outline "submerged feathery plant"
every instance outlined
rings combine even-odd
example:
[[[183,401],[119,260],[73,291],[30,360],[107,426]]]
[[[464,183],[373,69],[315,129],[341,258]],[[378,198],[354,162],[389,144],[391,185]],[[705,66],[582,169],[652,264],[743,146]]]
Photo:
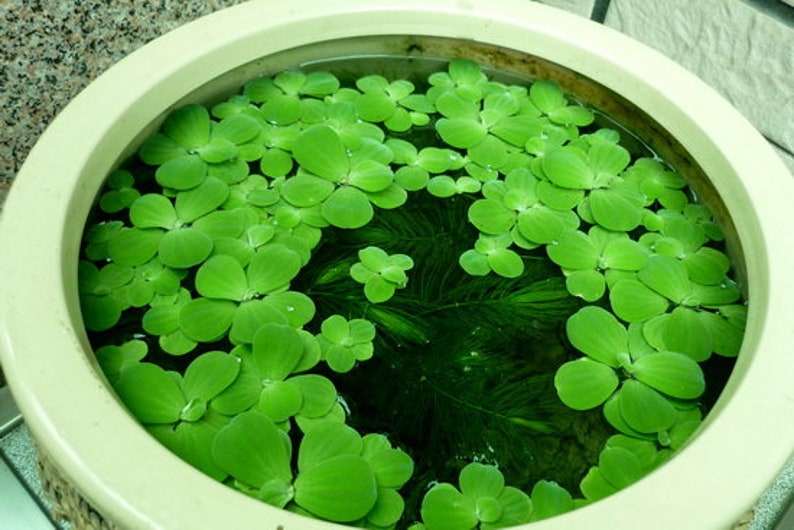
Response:
[[[461,530],[500,528],[550,517],[609,495],[641,478],[669,457],[701,423],[706,382],[702,366],[713,355],[735,357],[741,344],[746,310],[720,244],[723,235],[704,206],[692,203],[683,178],[655,157],[623,147],[618,131],[596,125],[594,112],[567,97],[558,85],[542,79],[527,85],[495,82],[473,61],[456,59],[424,81],[366,75],[345,87],[333,73],[290,71],[248,82],[241,93],[210,108],[191,103],[172,112],[139,150],[137,160],[111,174],[87,229],[78,274],[82,311],[98,360],[122,401],[152,435],[193,466],[249,496],[312,517],[374,529]]]

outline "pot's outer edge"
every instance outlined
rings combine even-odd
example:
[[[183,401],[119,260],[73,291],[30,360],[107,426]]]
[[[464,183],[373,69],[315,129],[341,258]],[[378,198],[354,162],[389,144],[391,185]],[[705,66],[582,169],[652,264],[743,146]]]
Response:
[[[216,13],[178,29],[126,58],[93,83],[58,116],[31,153],[9,194],[0,227],[0,247],[5,251],[0,266],[0,335],[4,368],[23,414],[36,439],[96,506],[111,519],[129,528],[246,528],[265,523],[269,528],[316,529],[339,526],[306,519],[255,502],[217,483],[174,458],[135,424],[109,393],[90,356],[69,354],[88,348],[84,334],[73,335],[70,327],[81,324],[74,282],[82,221],[102,180],[118,155],[87,158],[94,150],[114,152],[169,105],[192,90],[195,80],[213,78],[228,69],[281,49],[308,43],[321,33],[335,39],[355,35],[363,28],[382,34],[423,34],[473,38],[535,53],[590,76],[644,108],[675,136],[688,135],[685,146],[710,175],[723,174],[727,182],[716,186],[733,215],[746,256],[752,304],[743,353],[724,395],[700,433],[681,454],[637,484],[600,503],[531,526],[536,529],[690,528],[695,529],[728,528],[761,494],[787,459],[794,443],[793,364],[785,351],[794,340],[790,316],[794,289],[794,260],[781,234],[791,217],[787,205],[794,183],[782,162],[749,123],[703,83],[671,61],[623,35],[586,20],[524,0],[493,0],[485,5],[465,1],[377,0],[368,2],[303,0],[299,3],[250,2]],[[217,47],[211,56],[194,63],[199,53]],[[742,182],[736,175],[757,175],[758,181]],[[601,55],[597,59],[581,54],[579,46]],[[297,25],[302,16],[314,19],[301,30]],[[759,219],[746,202],[763,208]],[[58,249],[63,261],[51,260],[52,249]],[[603,76],[612,64],[619,66],[609,78]],[[134,455],[122,457],[123,450],[134,446]],[[349,8],[353,22],[338,14]],[[643,79],[650,80],[652,91],[643,90]],[[71,293],[70,303],[54,294]],[[64,169],[76,165],[84,170],[73,173]],[[125,127],[109,127],[115,120]]]

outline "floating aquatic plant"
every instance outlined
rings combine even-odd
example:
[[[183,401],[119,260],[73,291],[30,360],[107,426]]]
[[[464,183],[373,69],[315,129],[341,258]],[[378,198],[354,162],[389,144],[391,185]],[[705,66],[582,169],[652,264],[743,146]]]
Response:
[[[345,85],[332,73],[291,70],[247,82],[242,92],[209,108],[191,103],[168,114],[160,130],[142,142],[137,160],[110,174],[85,234],[78,281],[82,311],[99,363],[122,401],[148,431],[188,463],[247,495],[304,515],[360,527],[459,530],[499,528],[552,517],[625,488],[665,461],[699,426],[705,411],[706,364],[712,355],[737,356],[747,313],[717,226],[706,207],[693,202],[684,178],[651,153],[628,151],[618,130],[598,126],[595,112],[571,99],[552,81],[512,84],[492,80],[475,62],[459,59],[424,80],[391,79],[372,73]],[[574,416],[590,423],[570,433]]]
[[[407,271],[414,267],[413,259],[404,254],[389,255],[378,247],[371,246],[363,249],[358,252],[359,261],[351,265],[350,274],[354,280],[364,284],[364,293],[367,299],[374,303],[380,303],[389,300],[394,294],[397,289],[405,288],[408,281]]]

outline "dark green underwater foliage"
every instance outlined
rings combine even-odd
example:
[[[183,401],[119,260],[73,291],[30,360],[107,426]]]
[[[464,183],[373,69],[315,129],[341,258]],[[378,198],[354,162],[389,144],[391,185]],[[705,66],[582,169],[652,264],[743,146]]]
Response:
[[[739,353],[746,311],[720,245],[722,234],[705,208],[691,202],[684,179],[655,157],[623,148],[618,131],[597,126],[594,112],[568,99],[555,83],[540,80],[526,86],[495,82],[471,61],[457,60],[417,84],[370,74],[345,87],[332,73],[289,71],[248,82],[242,92],[208,109],[193,103],[172,111],[131,162],[110,175],[85,234],[79,279],[83,316],[99,361],[119,397],[153,436],[204,473],[266,503],[313,517],[372,529],[460,530],[500,528],[551,517],[625,488],[665,460],[700,424],[706,387],[703,367],[714,353],[729,359]]]

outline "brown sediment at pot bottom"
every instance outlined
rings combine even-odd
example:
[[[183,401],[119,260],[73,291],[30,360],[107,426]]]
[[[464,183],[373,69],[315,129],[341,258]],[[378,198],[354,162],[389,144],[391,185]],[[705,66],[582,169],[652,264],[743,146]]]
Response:
[[[41,448],[37,447],[38,464],[37,468],[43,492],[47,499],[51,504],[51,518],[57,523],[69,522],[73,530],[117,530],[116,526],[104,518],[82,495],[78,490],[61,472],[52,462],[46,453]]]

